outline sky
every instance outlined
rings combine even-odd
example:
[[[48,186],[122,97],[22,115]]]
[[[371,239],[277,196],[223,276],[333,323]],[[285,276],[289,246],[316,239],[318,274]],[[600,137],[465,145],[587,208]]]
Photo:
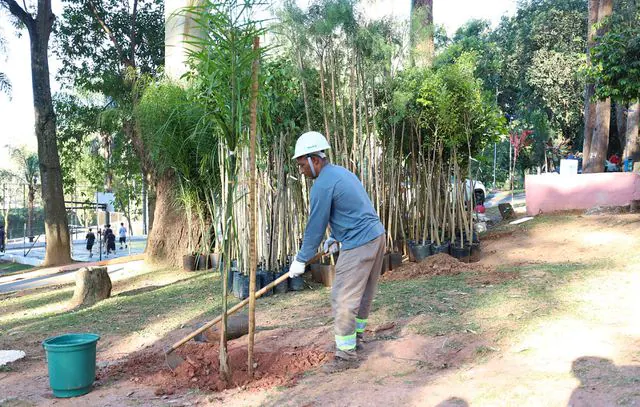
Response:
[[[0,71],[6,74],[13,86],[11,98],[0,92],[0,167],[10,167],[7,145],[24,145],[36,152],[37,145],[34,130],[34,119],[31,82],[28,35],[25,31],[20,39],[14,35],[16,31],[9,23],[6,10],[0,8],[0,32],[8,42],[5,55],[0,55]],[[495,26],[503,15],[514,15],[516,8],[516,0],[434,0],[434,23],[445,27],[447,32],[451,37],[457,28],[470,19],[489,19]],[[410,10],[410,0],[361,0],[360,10],[369,18],[374,19],[389,15],[401,20],[408,18]],[[59,86],[55,80],[55,75],[60,63],[50,56],[50,64],[52,93],[58,90]],[[58,15],[62,12],[61,0],[52,0],[53,12]],[[310,0],[298,0],[299,7],[306,8]]]

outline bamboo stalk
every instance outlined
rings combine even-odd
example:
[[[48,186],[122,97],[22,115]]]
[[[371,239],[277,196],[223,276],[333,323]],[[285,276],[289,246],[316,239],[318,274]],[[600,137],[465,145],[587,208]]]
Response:
[[[254,369],[253,353],[254,349],[255,331],[255,302],[257,259],[256,234],[257,230],[257,194],[256,190],[257,178],[256,154],[257,113],[258,91],[258,83],[259,61],[258,53],[260,46],[259,37],[255,36],[253,40],[253,49],[256,54],[252,66],[250,112],[249,175],[250,173],[249,188],[248,209],[250,222],[249,235],[249,296],[248,347],[248,373],[249,377],[253,377]]]

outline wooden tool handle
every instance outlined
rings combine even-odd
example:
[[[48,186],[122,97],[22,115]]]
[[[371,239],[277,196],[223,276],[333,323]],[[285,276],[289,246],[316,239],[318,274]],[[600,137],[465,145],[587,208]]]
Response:
[[[172,345],[165,353],[169,354],[202,332],[216,324],[223,318],[223,313],[217,317],[191,333],[187,336]],[[286,273],[277,279],[261,289],[255,292],[255,297],[256,299],[260,297],[269,290],[285,281],[289,278],[288,273]],[[231,308],[227,310],[226,315],[228,316],[233,314],[245,306],[249,302],[249,298],[246,298]],[[322,258],[326,254],[321,252],[317,254],[305,264],[310,264]]]

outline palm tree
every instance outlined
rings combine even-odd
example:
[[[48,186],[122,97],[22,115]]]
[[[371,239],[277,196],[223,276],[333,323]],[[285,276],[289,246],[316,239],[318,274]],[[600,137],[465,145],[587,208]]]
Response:
[[[11,152],[11,157],[18,167],[19,175],[18,177],[21,181],[26,183],[28,190],[28,206],[27,227],[27,231],[30,241],[33,241],[33,229],[32,225],[33,215],[33,211],[36,189],[38,185],[39,167],[38,155],[36,153],[29,151],[23,146],[18,148],[13,148],[9,147]]]

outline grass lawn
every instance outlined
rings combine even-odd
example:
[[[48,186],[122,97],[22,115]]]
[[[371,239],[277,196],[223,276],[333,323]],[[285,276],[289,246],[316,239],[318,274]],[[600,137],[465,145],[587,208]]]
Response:
[[[5,261],[0,261],[0,276],[4,276],[9,275],[16,272],[20,272],[34,268],[30,265],[26,265],[18,263]]]
[[[376,347],[385,351],[369,357],[379,361],[354,371],[352,379],[370,394],[382,384],[397,397],[410,394],[425,405],[437,405],[449,395],[459,396],[473,405],[565,405],[573,392],[580,391],[578,376],[591,390],[595,405],[609,405],[612,398],[631,404],[638,399],[634,360],[640,360],[637,344],[637,293],[640,288],[640,256],[633,251],[640,239],[636,229],[640,216],[590,217],[562,214],[555,216],[541,216],[520,225],[500,224],[498,236],[485,240],[482,264],[495,275],[511,276],[486,282],[481,271],[380,283],[369,320],[372,327],[393,322],[396,327],[377,335]],[[41,351],[40,342],[48,336],[75,331],[95,332],[103,336],[101,347],[112,351],[116,359],[150,344],[168,345],[199,323],[220,314],[221,275],[212,271],[186,272],[170,268],[149,266],[113,283],[112,297],[86,309],[70,311],[66,308],[74,290],[71,285],[0,296],[0,348]],[[332,336],[329,289],[315,285],[303,291],[258,299],[258,329],[284,328],[290,333],[322,328]],[[274,389],[272,405],[304,405],[307,400],[317,399],[330,405],[336,392],[351,390],[349,383],[310,374],[293,389]],[[389,360],[399,348],[409,347],[415,338],[422,340],[417,356]],[[262,405],[248,401],[233,405]],[[142,398],[139,402],[143,406],[150,400]]]

